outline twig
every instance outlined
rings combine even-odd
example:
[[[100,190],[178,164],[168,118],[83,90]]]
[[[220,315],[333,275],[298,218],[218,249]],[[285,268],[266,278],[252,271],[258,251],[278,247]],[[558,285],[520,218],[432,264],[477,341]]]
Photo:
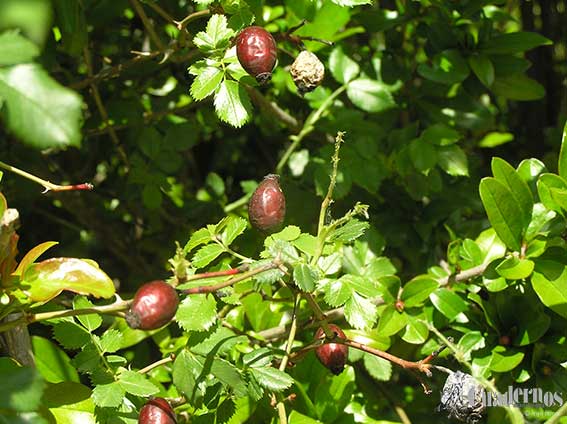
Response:
[[[249,270],[249,265],[245,264],[236,268],[228,269],[229,270],[215,271],[202,273],[191,275],[186,277],[183,282],[195,281],[196,280],[211,278],[224,276],[228,276],[238,274]]]
[[[168,356],[149,365],[139,370],[138,373],[143,374],[147,373],[155,368],[156,368],[164,364],[166,364],[174,361],[176,356],[173,353]]]
[[[175,24],[175,20],[163,9],[157,4],[157,2],[150,1],[150,2],[145,3],[151,8],[165,20],[170,23]]]
[[[248,85],[244,84],[245,88],[252,100],[260,110],[261,112],[277,119],[295,133],[300,130],[300,125],[296,119],[282,109],[276,104],[267,99],[256,89]]]
[[[194,294],[211,293],[245,280],[253,276],[266,271],[279,267],[279,261],[275,260],[271,262],[263,265],[259,267],[246,272],[238,276],[217,284],[208,286],[201,286],[187,289],[183,291],[185,293],[189,295]]]
[[[34,314],[26,314],[16,320],[0,324],[0,332],[6,331],[16,326],[23,324],[30,324],[36,322],[53,319],[74,316],[93,314],[100,314],[117,315],[121,312],[127,310],[132,300],[120,300],[109,305],[97,306],[87,308],[67,310],[47,312]]]
[[[34,175],[20,169],[12,166],[0,161],[0,167],[23,177],[36,183],[42,185],[44,188],[43,194],[51,191],[57,192],[66,191],[93,190],[94,186],[90,183],[85,183],[70,185],[58,185],[42,179]]]
[[[106,109],[103,103],[98,89],[95,83],[90,84],[92,94],[96,105],[98,110],[105,125],[109,125],[110,123],[109,117]],[[109,132],[110,136],[123,162],[128,169],[129,167],[129,163],[127,155],[122,147],[118,138],[115,131],[110,127]],[[88,75],[91,77],[93,76],[93,69],[90,54],[86,45],[84,49],[84,57]]]
[[[448,285],[448,283],[465,281],[476,277],[482,275],[486,269],[488,265],[488,263],[482,264],[466,270],[464,270],[457,274],[448,276],[438,280],[440,285]]]
[[[157,34],[153,26],[145,12],[142,6],[138,0],[129,0],[136,13],[140,18],[150,38],[161,52],[165,52],[166,48],[162,41]]]
[[[186,27],[190,22],[199,18],[202,17],[210,15],[211,11],[208,9],[204,9],[204,10],[191,13],[180,21],[174,21],[174,23],[180,31],[186,28]]]

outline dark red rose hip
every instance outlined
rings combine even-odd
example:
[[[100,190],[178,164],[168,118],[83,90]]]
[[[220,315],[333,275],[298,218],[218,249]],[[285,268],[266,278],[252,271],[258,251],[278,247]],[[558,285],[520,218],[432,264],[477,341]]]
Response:
[[[348,348],[346,345],[335,343],[329,343],[320,346],[315,351],[315,353],[320,362],[334,374],[337,375],[343,371],[348,357]],[[337,326],[333,324],[329,324],[330,329],[339,337],[346,338],[344,332]],[[323,328],[319,328],[315,335],[315,339],[320,339],[326,337]]]
[[[177,424],[175,413],[167,401],[162,398],[155,398],[150,400],[144,405],[140,411],[138,422],[140,424]]]
[[[267,83],[272,77],[272,71],[276,63],[277,57],[277,50],[276,43],[272,35],[263,28],[256,26],[250,26],[241,31],[237,37],[236,42],[236,50],[238,59],[243,68],[261,84]]]
[[[156,329],[168,323],[174,317],[179,303],[179,299],[176,290],[170,285],[160,280],[150,282],[146,283],[139,288],[135,295],[130,308],[126,315],[126,321],[131,328],[145,330],[151,330]]]
[[[253,227],[261,231],[268,232],[276,230],[281,227],[285,219],[286,207],[286,202],[285,197],[279,185],[279,176],[274,174],[270,174],[265,176],[263,180],[258,186],[250,199],[248,209],[250,221]]]

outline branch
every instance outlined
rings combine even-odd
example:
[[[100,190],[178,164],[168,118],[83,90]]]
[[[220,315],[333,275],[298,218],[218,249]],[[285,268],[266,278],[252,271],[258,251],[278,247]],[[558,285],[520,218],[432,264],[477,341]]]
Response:
[[[85,183],[70,185],[58,185],[42,179],[34,175],[20,169],[12,166],[0,161],[0,167],[23,177],[40,185],[44,187],[43,193],[46,193],[50,191],[58,192],[65,191],[93,190],[94,186],[90,183]]]
[[[204,10],[191,13],[180,21],[174,21],[174,23],[177,27],[177,29],[181,31],[186,28],[187,25],[192,21],[198,19],[198,18],[207,16],[211,14],[211,11],[208,9],[204,9]]]
[[[166,48],[162,41],[157,34],[153,26],[145,12],[142,6],[138,0],[129,0],[136,13],[140,18],[150,38],[161,52],[165,52]]]
[[[259,267],[246,272],[241,275],[232,278],[228,280],[214,285],[206,286],[201,286],[183,290],[183,292],[189,295],[194,294],[211,293],[245,280],[253,276],[272,269],[278,268],[280,265],[279,261],[275,260],[271,262]]]
[[[203,279],[218,277],[223,276],[228,276],[238,274],[243,272],[248,271],[249,267],[247,264],[235,268],[221,271],[215,271],[196,274],[188,276],[183,280],[183,283],[196,280]]]
[[[487,267],[488,263],[482,264],[466,270],[461,271],[460,273],[448,276],[438,280],[440,285],[447,285],[454,282],[458,282],[465,281],[470,279],[475,278],[483,274]]]
[[[168,356],[149,365],[139,370],[138,373],[143,374],[147,373],[155,368],[156,368],[164,364],[166,364],[174,361],[176,357],[174,353],[173,353]]]
[[[274,117],[287,127],[294,132],[297,132],[301,128],[299,123],[296,118],[295,118],[282,109],[275,103],[268,100],[255,88],[245,84],[243,85],[253,101],[261,112],[272,118]]]

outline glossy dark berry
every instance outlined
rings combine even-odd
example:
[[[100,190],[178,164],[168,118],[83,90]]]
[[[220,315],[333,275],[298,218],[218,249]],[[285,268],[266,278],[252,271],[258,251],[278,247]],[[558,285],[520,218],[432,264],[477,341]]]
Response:
[[[330,343],[319,346],[315,351],[315,353],[320,362],[334,374],[337,375],[343,371],[348,357],[348,346],[336,343]],[[329,324],[330,329],[340,338],[346,338],[344,332],[337,326],[333,324]],[[320,339],[326,337],[323,328],[319,328],[315,335],[315,339]]]
[[[250,199],[248,207],[249,217],[251,223],[253,227],[261,231],[268,232],[279,229],[284,222],[286,210],[286,202],[285,197],[279,185],[279,176],[274,174],[268,174],[258,186]]]
[[[140,411],[138,422],[140,424],[177,424],[175,413],[167,401],[162,398],[155,398],[150,400],[144,405]]]
[[[129,326],[134,329],[151,330],[156,329],[168,323],[174,317],[179,303],[179,299],[176,290],[170,285],[160,280],[150,282],[146,283],[139,288],[135,295],[130,308],[126,315],[126,320]]]
[[[277,50],[276,43],[273,37],[269,32],[262,28],[257,26],[250,26],[241,31],[236,39],[236,50],[238,59],[243,68],[261,84],[268,82],[273,77],[271,73],[276,63],[277,57]]]

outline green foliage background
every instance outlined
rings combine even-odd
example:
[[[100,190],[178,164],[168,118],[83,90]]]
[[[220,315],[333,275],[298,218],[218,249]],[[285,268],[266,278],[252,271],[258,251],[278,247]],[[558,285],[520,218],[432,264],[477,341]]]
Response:
[[[465,0],[377,1],[146,0],[3,0],[0,4],[0,161],[56,183],[93,182],[93,192],[52,192],[42,195],[37,184],[6,172],[0,186],[8,204],[20,213],[18,260],[38,244],[53,240],[59,245],[40,245],[18,273],[10,243],[3,237],[1,318],[17,310],[47,312],[60,308],[85,308],[89,301],[68,291],[108,298],[116,291],[128,299],[143,281],[236,267],[244,257],[258,264],[283,255],[291,273],[287,277],[273,270],[225,291],[226,298],[200,295],[184,298],[175,323],[158,332],[131,331],[120,318],[76,317],[29,326],[38,369],[19,368],[5,357],[0,362],[0,373],[15,384],[0,388],[4,395],[20,385],[22,398],[0,402],[9,422],[136,422],[136,412],[149,395],[194,397],[179,409],[196,422],[276,422],[279,418],[269,402],[272,391],[297,397],[286,405],[290,423],[400,422],[400,406],[414,423],[447,422],[434,411],[445,376],[437,374],[429,381],[434,394],[425,396],[416,378],[377,357],[351,349],[347,371],[334,378],[309,354],[286,373],[277,370],[287,333],[273,330],[290,320],[295,290],[313,294],[323,310],[342,308],[336,317],[350,338],[414,361],[432,353],[446,336],[455,340],[439,361],[445,366],[473,373],[504,388],[511,384],[567,393],[566,348],[567,291],[565,223],[567,208],[567,152],[560,151],[567,112],[567,6],[564,0],[522,2]],[[241,69],[230,43],[240,29],[252,23],[266,28],[279,40],[279,61],[270,84],[261,87]],[[287,200],[286,230],[268,238],[248,227],[246,201],[264,174],[278,172]],[[293,34],[333,41],[333,46],[305,40],[304,47],[318,55],[327,70],[323,85],[304,97],[299,96],[287,69],[301,48],[285,35],[303,20],[307,23]],[[329,184],[335,135],[345,131],[332,204],[321,226],[320,206]],[[526,422],[551,416],[553,411],[494,411],[488,422]],[[300,327],[294,347],[310,343],[314,329],[310,307],[302,301],[297,310]],[[74,267],[80,283],[52,279],[60,264]],[[143,375],[133,372],[174,352],[175,362]],[[43,263],[37,258],[49,248],[51,256],[95,259]],[[473,269],[468,279],[448,278]],[[210,377],[199,386],[200,372]],[[56,289],[44,292],[47,280]]]

